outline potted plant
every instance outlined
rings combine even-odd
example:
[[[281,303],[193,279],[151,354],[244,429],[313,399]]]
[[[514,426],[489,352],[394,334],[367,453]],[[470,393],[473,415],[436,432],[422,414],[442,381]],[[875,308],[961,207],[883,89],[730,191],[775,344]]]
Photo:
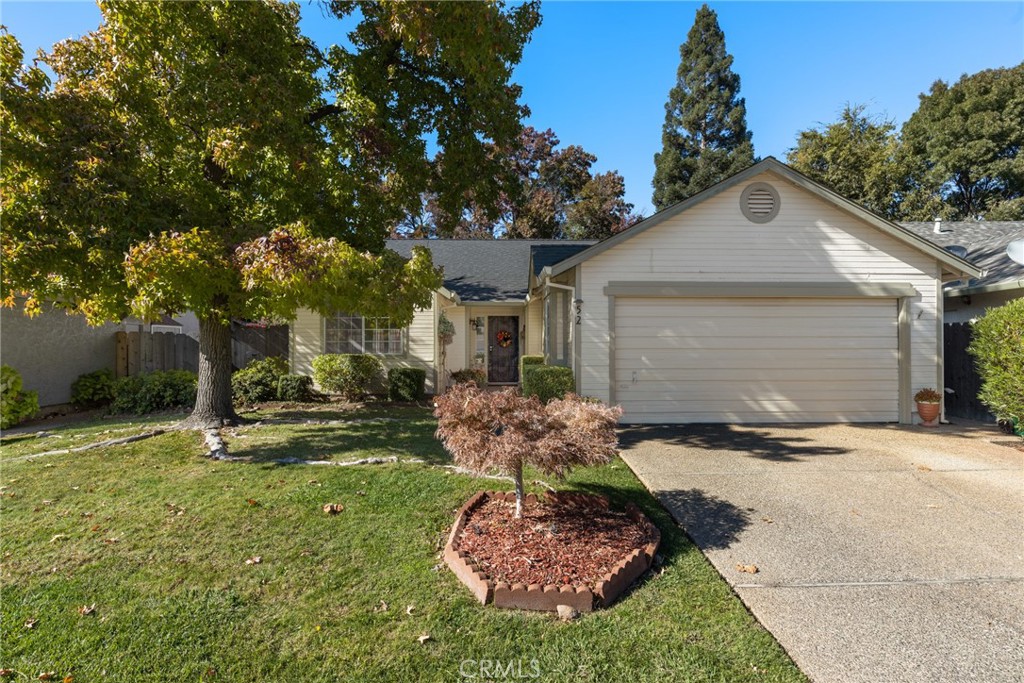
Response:
[[[940,412],[941,395],[935,390],[931,388],[923,388],[916,393],[914,397],[916,404],[918,413],[922,421],[921,426],[930,427],[934,427],[938,426],[937,418]]]

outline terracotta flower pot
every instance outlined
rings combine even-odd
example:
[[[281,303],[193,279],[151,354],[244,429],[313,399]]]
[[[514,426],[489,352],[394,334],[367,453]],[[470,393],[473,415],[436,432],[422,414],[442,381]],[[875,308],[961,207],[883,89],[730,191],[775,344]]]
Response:
[[[922,421],[922,426],[930,427],[934,427],[938,426],[936,419],[940,411],[940,403],[927,403],[917,402],[917,411]]]

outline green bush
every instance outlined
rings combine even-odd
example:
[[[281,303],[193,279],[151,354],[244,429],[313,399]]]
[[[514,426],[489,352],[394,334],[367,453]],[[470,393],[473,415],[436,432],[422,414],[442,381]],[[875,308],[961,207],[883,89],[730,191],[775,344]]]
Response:
[[[572,369],[567,367],[544,365],[526,365],[522,378],[522,394],[527,397],[535,395],[543,404],[554,398],[564,398],[566,394],[575,392],[575,380]]]
[[[0,370],[0,428],[7,429],[14,426],[35,414],[39,409],[37,392],[24,390],[21,376],[15,369],[7,365],[1,365]]]
[[[313,378],[307,375],[293,374],[285,374],[280,377],[278,381],[277,396],[278,400],[296,402],[309,402],[316,399],[316,393],[313,387]]]
[[[231,378],[232,396],[235,403],[245,405],[253,405],[260,402],[276,400],[278,396],[278,386],[280,377],[288,373],[288,363],[286,359],[278,357],[268,357],[250,361],[246,367],[233,373]]]
[[[405,401],[410,402],[422,400],[425,394],[425,388],[426,370],[418,368],[393,368],[388,371],[388,395],[390,401]]]
[[[1019,434],[1024,433],[1024,354],[1024,298],[1014,300],[1000,307],[990,309],[973,324],[973,338],[968,350],[974,357],[982,382],[979,399],[988,406],[998,419],[1013,422]]]
[[[185,370],[159,371],[121,378],[115,381],[111,406],[111,413],[122,413],[144,414],[156,411],[178,408],[189,408],[195,405],[198,379],[196,374]]]
[[[544,365],[545,360],[543,355],[524,355],[520,357],[519,364],[519,375],[521,381],[524,374],[524,369],[526,366],[537,365]]]
[[[486,383],[486,372],[481,369],[471,368],[469,369],[464,369],[451,372],[451,382],[454,384],[460,384],[472,382],[476,383],[478,387],[483,387]]]
[[[103,369],[81,375],[71,384],[71,402],[80,407],[91,407],[109,404],[113,398],[115,378],[112,369]]]
[[[375,385],[380,384],[383,377],[384,369],[380,360],[374,356],[365,354],[325,354],[315,358],[312,363],[314,372],[313,376],[317,384],[326,392],[338,393],[350,400],[362,399]]]

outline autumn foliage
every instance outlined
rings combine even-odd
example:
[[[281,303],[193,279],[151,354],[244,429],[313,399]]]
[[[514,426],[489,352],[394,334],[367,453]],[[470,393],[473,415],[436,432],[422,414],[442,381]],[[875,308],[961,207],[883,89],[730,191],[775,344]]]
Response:
[[[474,384],[457,384],[435,401],[438,424],[437,435],[458,465],[479,473],[496,472],[513,476],[515,481],[517,498],[516,515],[521,513],[523,493],[522,474],[524,465],[529,465],[546,474],[562,478],[574,467],[608,463],[616,454],[618,444],[615,427],[622,409],[584,400],[574,394],[542,404],[536,397],[524,397],[517,390],[509,388],[499,392],[484,392]]]

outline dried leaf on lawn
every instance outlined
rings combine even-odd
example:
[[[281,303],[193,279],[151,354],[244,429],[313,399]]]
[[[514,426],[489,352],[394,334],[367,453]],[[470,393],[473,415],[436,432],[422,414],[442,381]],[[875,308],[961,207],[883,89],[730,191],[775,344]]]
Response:
[[[328,514],[332,515],[340,513],[344,510],[344,505],[337,503],[330,503],[323,505],[323,511]]]
[[[383,612],[388,610],[389,608],[388,604],[384,600],[380,600],[379,605],[374,608],[374,612]]]
[[[245,565],[254,565],[262,563],[262,556],[254,556],[245,560]]]
[[[407,615],[411,615],[416,607],[413,605],[408,605],[406,609],[406,613]]]
[[[417,639],[418,641],[421,645],[428,641],[432,639],[430,635],[428,634],[422,634],[424,635],[420,635]]]
[[[96,604],[94,603],[91,605],[84,605],[79,607],[78,609],[79,615],[86,616],[94,614],[96,610]]]
[[[38,619],[34,618],[28,618],[24,623],[24,627],[28,629],[33,629],[38,622]]]

